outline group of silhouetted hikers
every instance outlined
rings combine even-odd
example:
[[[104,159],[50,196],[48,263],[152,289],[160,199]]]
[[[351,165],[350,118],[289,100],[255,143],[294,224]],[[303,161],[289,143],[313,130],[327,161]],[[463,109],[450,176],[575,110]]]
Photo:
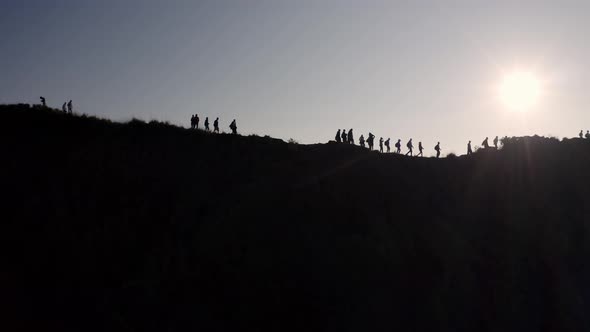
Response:
[[[191,125],[191,129],[199,129],[199,122],[200,120],[197,113],[193,115],[191,115],[191,119],[190,121]],[[237,134],[237,126],[235,118],[228,127],[232,130],[232,134]],[[219,118],[217,117],[213,123],[213,132],[215,133],[219,133]],[[210,130],[208,117],[206,117],[204,123],[204,130],[209,132]]]
[[[488,140],[488,137],[486,137],[482,143],[482,148],[485,149],[489,149],[490,147]],[[471,145],[471,141],[469,141],[467,147],[467,155],[469,155],[473,153],[472,147]],[[493,141],[494,147],[496,149],[500,148],[498,146],[499,140],[498,136],[496,136]]]
[[[72,100],[69,100],[69,102],[64,102],[62,106],[62,111],[65,113],[72,114],[73,112],[73,105]],[[39,97],[39,98],[43,107],[47,107],[46,98],[42,96]]]
[[[338,129],[335,138],[335,142],[340,143],[355,144],[353,136],[353,129],[348,130],[342,129],[343,130]],[[367,147],[371,150],[375,149],[374,148],[374,143],[376,136],[370,132],[369,133],[366,139],[362,133],[359,138],[359,145],[362,147]],[[386,149],[386,153],[390,153],[390,137],[385,140],[380,136],[379,143],[379,151],[384,154],[384,145]],[[411,137],[406,146],[408,150],[406,155],[414,156],[413,149],[414,147]],[[399,140],[394,144],[396,149],[395,153],[401,154],[401,139],[397,139]],[[420,143],[419,141],[418,146],[419,153],[415,156],[423,156],[423,152],[424,148],[421,141]],[[437,158],[440,156],[440,142],[433,148],[435,149]]]
[[[579,133],[579,138],[583,138],[590,139],[590,130],[587,130],[587,131],[585,135],[583,135],[583,131],[582,129]]]

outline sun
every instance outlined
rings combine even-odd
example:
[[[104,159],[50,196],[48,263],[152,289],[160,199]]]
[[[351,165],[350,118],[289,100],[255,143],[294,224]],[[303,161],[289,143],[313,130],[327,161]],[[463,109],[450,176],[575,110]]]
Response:
[[[502,81],[499,88],[499,96],[502,102],[510,109],[517,111],[525,111],[531,109],[538,101],[541,91],[541,85],[539,80],[533,73],[525,71],[515,71],[505,76]]]

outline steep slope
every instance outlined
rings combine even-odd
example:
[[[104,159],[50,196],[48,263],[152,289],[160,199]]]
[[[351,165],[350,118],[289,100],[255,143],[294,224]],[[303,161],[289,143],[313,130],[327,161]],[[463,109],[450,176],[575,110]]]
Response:
[[[481,151],[469,157],[434,159],[381,154],[357,147],[332,143],[304,146],[267,138],[208,134],[158,123],[131,122],[123,124],[18,105],[0,106],[5,221],[3,234],[10,249],[7,297],[15,317],[40,326],[76,330],[188,330],[226,331],[231,329],[385,331],[395,330],[492,331],[587,330],[590,290],[585,283],[589,279],[590,163],[590,142],[579,140],[560,141],[535,137],[508,139],[502,151]]]

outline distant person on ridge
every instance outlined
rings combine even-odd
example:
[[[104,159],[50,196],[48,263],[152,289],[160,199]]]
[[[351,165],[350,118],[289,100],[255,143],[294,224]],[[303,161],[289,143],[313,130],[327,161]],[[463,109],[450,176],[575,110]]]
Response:
[[[190,124],[191,127],[189,128],[194,129],[195,127],[195,116],[193,115],[191,115]]]
[[[398,140],[395,145],[396,149],[396,153],[400,154],[401,152],[401,139],[398,139]]]
[[[65,101],[62,106],[62,111],[65,113],[67,113],[67,109],[66,108],[67,104]]]
[[[353,131],[352,127],[348,132],[348,143],[352,144],[353,146],[354,144]]]
[[[204,123],[204,126],[206,131],[210,131],[209,125],[209,121],[207,116]]]
[[[389,137],[386,141],[385,139],[385,144],[387,151],[388,154],[390,151],[390,139]]]
[[[437,142],[437,144],[434,149],[435,149],[436,153],[436,158],[439,158],[441,149],[440,146],[440,142]]]
[[[473,153],[471,143],[471,141],[469,141],[467,147],[467,155],[469,155]]]
[[[341,133],[342,143],[348,143],[347,134],[345,129],[343,129]]]
[[[484,149],[488,149],[489,148],[488,137],[486,137],[484,141],[483,140],[482,145]]]
[[[423,147],[421,141],[420,141],[418,146],[419,152],[417,155],[417,156],[421,156],[422,158],[423,154]]]
[[[67,104],[68,109],[68,113],[71,114],[73,113],[73,107],[72,100],[70,100]]]
[[[379,144],[380,148],[380,152],[383,153],[383,145],[384,141],[382,137],[380,137]]]
[[[341,142],[341,131],[339,128],[338,130],[335,137],[336,142],[339,143]]]
[[[583,130],[582,129],[579,133],[579,138],[582,138],[580,139],[584,138]]]
[[[40,100],[43,107],[46,107],[46,99],[42,96],[40,96]]]
[[[236,121],[235,119],[231,122],[230,126],[229,126],[232,131],[232,134],[236,135],[237,133],[237,128]]]
[[[200,120],[198,114],[195,114],[195,129],[198,129],[199,127],[199,122]]]
[[[214,122],[214,132],[219,133],[219,119],[218,116]]]
[[[374,144],[374,140],[375,136],[371,133],[369,133],[367,140],[368,146],[370,150],[373,150]]]
[[[409,154],[411,156],[413,156],[413,147],[412,140],[410,137],[410,139],[407,143],[408,153],[407,151],[406,156]]]
[[[361,147],[365,147],[365,140],[363,135],[361,133],[361,136],[359,138],[359,144]]]
[[[590,139],[590,130],[587,130],[586,135],[585,133],[585,138],[588,139]]]
[[[493,141],[495,148],[496,149],[498,149],[498,142],[499,140],[497,135]]]

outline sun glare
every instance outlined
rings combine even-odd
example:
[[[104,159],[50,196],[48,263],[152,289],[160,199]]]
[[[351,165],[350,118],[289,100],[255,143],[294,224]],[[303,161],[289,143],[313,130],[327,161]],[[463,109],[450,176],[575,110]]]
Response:
[[[510,109],[518,111],[525,111],[531,109],[538,101],[541,90],[540,80],[532,73],[523,71],[517,71],[506,75],[500,85],[499,92],[500,100]]]

